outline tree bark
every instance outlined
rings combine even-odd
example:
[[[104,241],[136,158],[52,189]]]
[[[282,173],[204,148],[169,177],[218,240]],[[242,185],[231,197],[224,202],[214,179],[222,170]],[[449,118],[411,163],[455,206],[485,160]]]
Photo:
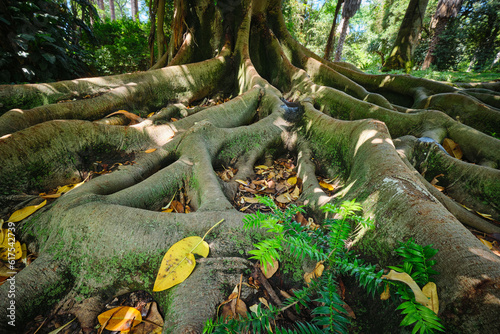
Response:
[[[345,39],[347,35],[348,25],[348,23],[350,19],[350,17],[346,17],[341,21],[343,22],[342,27],[335,55],[335,61],[340,61],[342,53],[344,42],[345,44]]]
[[[427,6],[429,0],[410,0],[409,4],[399,30],[395,43],[389,56],[386,61],[382,70],[387,71],[399,69],[403,69],[409,72],[413,65],[413,53],[418,43],[420,32],[422,28],[423,20]]]
[[[338,0],[337,3],[331,28],[327,42],[323,58],[327,60],[329,60],[331,56],[331,53],[335,44],[335,32],[337,24],[337,18],[340,11],[340,9],[344,0]]]
[[[131,0],[131,8],[132,20],[134,21],[139,20],[139,13],[138,4],[138,0]]]
[[[252,265],[247,258],[262,230],[249,233],[243,229],[243,214],[233,206],[239,182],[254,176],[254,166],[277,157],[283,152],[296,157],[298,174],[303,183],[299,200],[319,223],[324,215],[319,208],[324,204],[356,199],[363,207],[363,216],[373,219],[375,228],[357,239],[353,249],[383,267],[397,264],[394,251],[398,244],[411,238],[421,245],[431,244],[440,252],[435,256],[441,317],[448,333],[483,333],[490,330],[500,314],[500,259],[462,225],[466,223],[487,233],[500,233],[499,225],[472,212],[478,211],[500,221],[500,141],[491,135],[500,128],[499,83],[478,83],[455,86],[409,76],[366,74],[348,63],[325,61],[295,41],[286,29],[279,0],[209,1],[183,2],[181,31],[174,33],[180,40],[172,65],[154,70],[99,78],[89,78],[42,84],[0,85],[0,185],[0,215],[5,221],[28,197],[34,206],[43,200],[35,194],[89,178],[81,186],[59,197],[16,225],[16,237],[39,257],[16,275],[16,322],[19,326],[52,310],[58,314],[75,315],[83,331],[94,332],[98,315],[115,295],[142,289],[153,294],[165,319],[164,333],[202,333],[204,321],[215,316],[217,306],[228,297],[227,286],[234,287]],[[190,278],[171,290],[151,292],[161,258],[169,247],[186,236],[202,235],[221,218],[226,221],[206,237],[210,247],[210,257],[200,260]],[[104,176],[91,173],[93,165],[104,157],[127,157],[131,162]],[[183,187],[186,191],[192,213],[159,212]],[[10,332],[7,315],[9,284],[0,285],[0,332]],[[465,158],[462,162],[442,152],[437,145],[448,137],[459,145]],[[331,195],[321,189],[316,176],[339,179],[342,185]],[[231,165],[238,172],[230,181],[223,181],[215,171]],[[137,124],[113,112],[122,109],[142,116]],[[431,181],[440,174],[448,195],[435,191]],[[286,105],[283,97],[300,104],[299,113]]]
[[[110,11],[110,15],[111,21],[112,21],[116,20],[115,11],[115,5],[114,0],[109,0]]]

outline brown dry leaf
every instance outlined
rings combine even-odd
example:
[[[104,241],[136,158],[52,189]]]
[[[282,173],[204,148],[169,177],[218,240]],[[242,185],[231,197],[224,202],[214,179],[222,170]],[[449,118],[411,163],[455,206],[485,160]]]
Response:
[[[419,303],[431,309],[430,302],[429,298],[425,295],[415,281],[406,273],[397,272],[392,269],[387,275],[383,275],[382,278],[398,281],[400,281],[408,285],[413,292],[415,296],[415,300]]]
[[[63,193],[48,194],[44,193],[40,193],[39,196],[45,199],[53,199],[58,198],[63,195],[61,194]]]
[[[179,213],[183,213],[184,211],[184,207],[179,201],[175,200],[173,200],[171,204],[171,206],[175,212]]]
[[[275,198],[279,203],[286,204],[291,202],[292,200],[292,199],[289,193],[285,193],[280,195]]]
[[[430,299],[428,303],[428,305],[425,305],[437,314],[439,311],[439,302],[437,292],[437,287],[435,283],[433,282],[428,282],[422,289],[423,294],[429,298]]]
[[[380,294],[380,299],[382,300],[386,300],[390,298],[390,289],[389,284],[386,284],[385,288],[381,295]]]
[[[320,261],[319,263],[318,261],[314,269],[314,270],[309,273],[305,273],[304,275],[304,279],[307,285],[311,282],[312,278],[313,279],[321,276],[325,268],[323,264],[324,261]]]
[[[334,190],[334,186],[330,184],[323,181],[320,181],[319,184],[322,188],[329,190],[327,191],[332,191]]]
[[[151,302],[146,305],[145,309],[148,309],[147,317],[143,319],[143,322],[138,325],[131,330],[130,334],[161,334],[164,323],[164,321],[161,315],[158,310],[156,302]]]
[[[269,308],[269,303],[265,298],[261,297],[259,297],[259,301],[263,304],[269,309],[270,307]]]
[[[345,309],[347,313],[352,319],[356,319],[356,316],[354,312],[350,306],[346,303],[344,301],[344,304],[342,305],[344,309]]]
[[[150,148],[152,149],[149,149],[143,152],[147,153],[151,153],[156,151],[158,149],[154,148]]]
[[[295,187],[294,191],[290,194],[290,195],[293,200],[297,200],[300,195],[300,191],[299,187]]]
[[[249,208],[250,208],[251,205],[247,205],[249,206],[245,206],[239,209],[239,211],[243,212],[247,210]]]
[[[254,204],[259,203],[259,200],[256,198],[252,197],[248,197],[242,196],[242,198],[245,202],[246,203]]]
[[[172,116],[171,121],[171,122],[175,122],[179,120],[177,118],[173,118]]]
[[[187,205],[185,207],[184,213],[190,213],[191,211],[190,207]]]
[[[299,223],[300,223],[301,226],[307,226],[308,222],[306,218],[305,218],[301,212],[298,212],[295,216],[295,220]]]
[[[440,186],[437,185],[438,181],[439,182],[438,178],[444,176],[444,174],[438,174],[440,175],[436,175],[430,183],[432,185],[441,192],[445,189],[444,187]]]
[[[28,206],[22,209],[16,211],[11,215],[7,221],[10,222],[18,222],[24,219],[29,216],[35,212],[39,209],[46,205],[47,201],[48,200],[44,200],[43,202],[37,205],[32,206]]]
[[[271,278],[276,272],[279,268],[279,262],[275,259],[273,257],[273,262],[272,264],[266,263],[266,265],[265,267],[260,264],[260,268],[262,272],[267,279]]]
[[[98,318],[99,323],[106,329],[112,331],[129,331],[133,327],[137,325],[142,321],[142,317],[139,311],[133,307],[125,306],[121,306],[109,310],[100,314]]]
[[[173,212],[174,209],[173,208],[169,208],[161,211],[162,212],[168,213]]]
[[[114,112],[106,116],[105,118],[108,118],[112,116],[121,114],[122,115],[129,119],[130,121],[129,125],[133,125],[139,123],[143,121],[143,119],[137,115],[136,115],[125,110],[121,110]]]
[[[448,138],[445,138],[442,145],[443,147],[451,156],[456,158],[460,160],[461,159],[462,159],[463,154],[461,149],[459,145],[452,140]]]

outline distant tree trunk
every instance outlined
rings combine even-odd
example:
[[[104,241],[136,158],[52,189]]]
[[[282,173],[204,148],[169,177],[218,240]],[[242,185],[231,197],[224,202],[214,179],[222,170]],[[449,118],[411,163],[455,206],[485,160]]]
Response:
[[[410,0],[409,4],[399,30],[395,43],[391,52],[382,69],[382,71],[387,71],[397,69],[405,69],[408,73],[411,69],[413,60],[413,53],[418,41],[419,35],[422,28],[423,19],[428,2],[428,0]]]
[[[110,11],[111,19],[113,22],[116,19],[115,14],[115,7],[114,0],[109,0]]]
[[[105,10],[104,5],[104,0],[97,0],[98,8],[104,11]]]
[[[158,0],[157,14],[156,29],[157,33],[157,38],[158,58],[156,59],[160,59],[163,56],[164,52],[165,38],[164,31],[164,27],[165,5],[165,0]]]
[[[150,0],[149,3],[149,13],[151,25],[150,28],[150,33],[148,37],[148,44],[150,51],[150,67],[154,65],[154,53],[155,55],[154,48],[154,44],[156,28],[156,25],[154,24],[156,20],[156,13],[158,4],[158,0]]]
[[[343,24],[341,34],[339,38],[339,42],[337,46],[335,57],[335,61],[340,61],[341,56],[345,40],[347,33],[348,23],[351,17],[355,15],[361,4],[361,0],[346,0],[343,7],[342,14],[343,20]]]
[[[463,0],[440,0],[437,7],[436,12],[431,22],[431,26],[434,30],[434,34],[422,67],[423,70],[428,69],[433,62],[434,64],[435,58],[434,52],[441,38],[441,34],[445,31],[447,25],[451,17],[456,17],[461,7]]]
[[[500,60],[500,52],[498,52],[496,56],[489,69],[491,70]]]
[[[139,20],[138,9],[138,0],[131,0],[131,6],[132,18],[134,21]]]
[[[324,55],[324,59],[325,59],[329,60],[331,56],[332,50],[335,43],[335,32],[337,24],[337,18],[340,11],[341,5],[343,4],[344,0],[338,0],[337,3],[336,7],[333,21],[332,25],[327,42],[325,49]]]

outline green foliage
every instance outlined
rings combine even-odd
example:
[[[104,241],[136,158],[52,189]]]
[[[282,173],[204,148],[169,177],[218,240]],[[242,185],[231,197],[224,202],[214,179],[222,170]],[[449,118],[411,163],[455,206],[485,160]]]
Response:
[[[439,273],[431,268],[437,262],[430,260],[438,251],[429,245],[424,247],[415,243],[411,238],[405,243],[400,242],[400,246],[395,252],[403,258],[403,263],[399,266],[388,267],[399,272],[405,272],[410,275],[419,286],[423,286],[432,281],[430,276]],[[436,314],[428,308],[416,302],[414,294],[408,286],[401,282],[389,282],[397,287],[397,293],[401,299],[406,300],[396,308],[402,312],[405,316],[400,326],[414,326],[412,333],[433,333],[436,331],[444,332],[444,328]]]
[[[411,239],[404,243],[400,243],[400,247],[395,252],[404,259],[402,266],[390,266],[389,268],[399,272],[405,272],[411,276],[418,285],[424,285],[431,281],[430,275],[436,275],[439,273],[431,268],[436,264],[436,260],[430,260],[438,251],[429,245],[422,247]]]
[[[84,53],[77,43],[79,32],[81,30],[89,32],[88,28],[82,20],[76,18],[70,11],[64,3],[45,0],[22,1],[18,0],[4,0],[0,8],[0,30],[3,36],[0,40],[0,83],[51,81],[74,78],[83,75],[87,69],[84,63]]]
[[[107,19],[103,22],[96,22],[93,27],[94,39],[84,38],[82,42],[86,50],[93,55],[90,61],[91,66],[98,75],[105,75],[126,73],[148,69],[148,57],[149,53],[147,41],[148,37],[149,24],[142,23],[128,19],[118,20],[112,21]]]

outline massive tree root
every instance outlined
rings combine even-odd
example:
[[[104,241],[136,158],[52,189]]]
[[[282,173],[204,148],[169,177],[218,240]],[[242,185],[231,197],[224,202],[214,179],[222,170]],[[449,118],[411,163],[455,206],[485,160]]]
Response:
[[[0,178],[3,206],[39,198],[29,194],[35,190],[45,190],[81,180],[95,156],[123,152],[135,157],[135,164],[93,179],[56,200],[16,226],[17,236],[28,243],[31,251],[39,254],[38,258],[15,276],[16,328],[52,304],[77,316],[85,332],[91,332],[107,298],[136,289],[151,291],[160,260],[168,247],[185,236],[202,235],[215,221],[226,219],[208,238],[211,249],[210,257],[202,260],[187,281],[170,290],[154,294],[165,315],[164,333],[198,333],[227,293],[227,286],[236,284],[249,263],[243,254],[252,248],[252,240],[242,228],[242,214],[231,205],[238,183],[220,181],[214,169],[231,165],[239,171],[234,180],[252,176],[254,163],[265,160],[276,149],[298,155],[298,173],[303,182],[302,202],[306,203],[310,214],[319,217],[319,205],[354,198],[363,204],[363,214],[375,220],[376,228],[366,233],[354,247],[387,266],[399,241],[413,238],[422,245],[433,244],[438,250],[436,267],[442,319],[449,333],[480,333],[492,327],[500,313],[500,260],[465,228],[464,224],[489,233],[500,233],[500,227],[464,209],[459,203],[500,221],[500,141],[490,135],[500,132],[499,84],[459,87],[406,76],[365,74],[349,64],[326,62],[294,41],[286,30],[278,1],[248,1],[236,2],[190,1],[177,13],[189,28],[178,55],[164,61],[175,65],[135,74],[32,85],[1,86],[0,93],[4,115],[0,117]],[[158,212],[183,186],[188,190],[194,212],[187,214]],[[320,187],[314,173],[341,178],[346,186],[330,197]],[[446,136],[460,145],[467,162],[450,157],[437,146]],[[142,115],[156,111],[156,115],[132,125],[120,114],[101,120],[121,108]],[[8,283],[0,287],[0,330],[11,330],[6,318]],[[217,96],[233,97],[225,103],[187,109],[188,104]],[[429,182],[439,174],[449,196],[440,193]],[[300,108],[287,107],[282,98],[300,103]],[[152,154],[143,151],[156,148]]]

